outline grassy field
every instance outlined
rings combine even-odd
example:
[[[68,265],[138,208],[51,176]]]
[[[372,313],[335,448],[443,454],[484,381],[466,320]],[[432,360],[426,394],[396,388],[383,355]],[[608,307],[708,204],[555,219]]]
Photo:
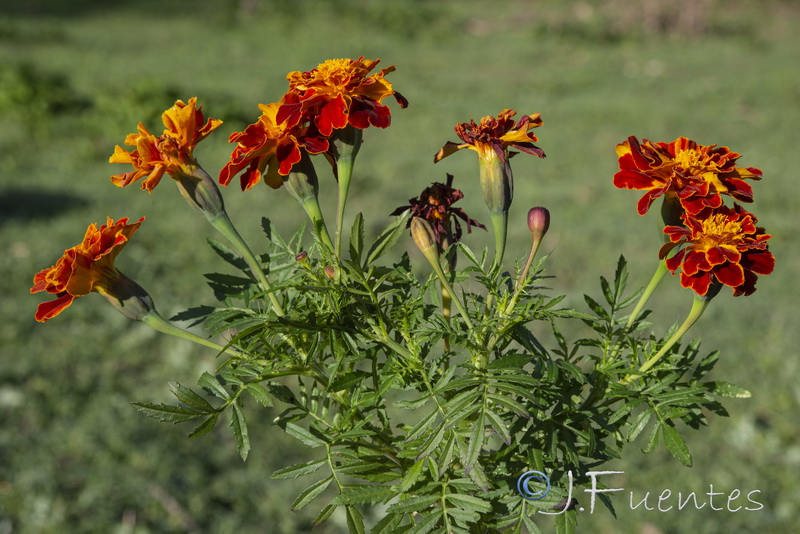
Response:
[[[176,100],[197,96],[207,115],[226,121],[197,151],[200,161],[213,177],[230,155],[227,136],[258,117],[257,104],[279,99],[289,70],[309,70],[327,58],[366,56],[398,67],[389,79],[410,102],[408,110],[393,109],[393,125],[385,131],[368,130],[352,186],[350,217],[363,210],[373,235],[387,223],[388,213],[449,171],[466,196],[461,204],[475,219],[486,220],[473,156],[455,155],[433,167],[432,156],[453,135],[454,124],[512,107],[522,113],[541,112],[545,125],[536,131],[548,159],[515,158],[516,192],[508,254],[523,257],[529,236],[523,220],[530,205],[547,205],[554,219],[545,244],[554,292],[567,292],[570,305],[582,306],[582,293],[598,295],[598,275],[611,276],[619,254],[629,258],[632,285],[643,286],[651,275],[659,242],[656,218],[636,215],[637,193],[614,190],[615,145],[630,135],[666,142],[685,135],[703,144],[724,144],[743,154],[740,164],[762,168],[765,179],[755,185],[759,220],[771,235],[777,268],[750,298],[719,295],[691,334],[703,337],[705,349],[723,351],[714,377],[747,386],[753,398],[726,402],[730,416],[688,436],[695,466],[687,470],[661,450],[645,457],[635,445],[611,468],[626,472],[612,483],[627,490],[614,497],[617,519],[604,509],[580,516],[579,533],[791,532],[800,516],[800,369],[796,318],[798,254],[798,197],[790,187],[800,114],[799,38],[800,4],[796,1],[677,2],[685,11],[658,10],[660,2],[457,1],[256,0],[226,1],[130,0],[111,7],[93,1],[16,3],[0,0],[0,285],[0,459],[0,533],[79,533],[264,532],[306,532],[315,511],[287,511],[302,484],[268,479],[271,471],[298,458],[293,441],[269,425],[273,415],[263,410],[251,414],[253,453],[243,465],[225,428],[197,440],[185,439],[190,428],[167,426],[139,416],[130,401],[169,401],[168,380],[192,384],[203,370],[214,369],[214,353],[163,337],[127,320],[92,294],[44,326],[32,317],[40,297],[27,295],[34,272],[52,264],[62,250],[80,241],[87,224],[110,217],[148,218],[116,264],[150,292],[165,317],[192,306],[215,304],[202,274],[226,269],[203,241],[213,230],[185,206],[168,178],[152,193],[110,185],[109,175],[127,170],[106,161],[139,121],[159,132],[159,114]],[[232,218],[256,251],[266,246],[259,219],[267,215],[289,234],[303,217],[286,193],[259,186],[245,194],[233,186],[224,193]],[[651,506],[662,490],[706,493],[711,483],[718,492],[761,490],[762,511],[629,509],[628,491],[638,500],[651,491]],[[651,302],[658,333],[685,316],[692,297],[673,280],[666,280]],[[333,217],[336,185],[320,171],[324,210]],[[343,532],[343,521],[336,516],[318,532]],[[469,236],[472,248],[490,245],[489,235]]]

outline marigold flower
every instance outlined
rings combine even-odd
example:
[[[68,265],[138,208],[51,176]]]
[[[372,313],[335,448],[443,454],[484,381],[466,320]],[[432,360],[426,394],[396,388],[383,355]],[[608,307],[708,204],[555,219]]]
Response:
[[[200,107],[196,107],[196,98],[192,97],[187,104],[180,100],[162,114],[162,120],[166,128],[161,136],[157,137],[150,133],[143,124],[139,123],[137,133],[129,134],[125,140],[125,144],[135,148],[129,151],[117,145],[114,154],[110,157],[109,162],[130,164],[134,167],[133,171],[112,176],[111,180],[116,186],[124,187],[144,177],[141,188],[150,192],[157,186],[164,174],[168,174],[175,178],[182,175],[191,175],[198,165],[193,155],[194,147],[220,125],[223,121],[209,118],[206,122]]]
[[[645,214],[656,199],[669,192],[673,192],[683,209],[691,215],[696,215],[705,208],[719,208],[723,204],[721,194],[726,194],[742,202],[752,202],[752,188],[743,180],[748,179],[761,180],[762,171],[753,167],[736,167],[736,161],[741,155],[724,147],[698,145],[695,141],[682,137],[670,143],[654,143],[644,138],[641,143],[636,137],[630,136],[627,140],[617,146],[616,150],[619,160],[620,171],[614,175],[614,186],[623,189],[646,190],[638,203],[638,213]]]
[[[659,254],[664,259],[673,248],[686,245],[666,261],[667,268],[674,273],[677,269],[681,269],[680,281],[683,287],[691,288],[700,296],[706,295],[712,283],[716,282],[732,287],[734,296],[749,295],[754,292],[758,274],[767,275],[773,271],[775,259],[766,242],[772,237],[764,232],[764,228],[756,226],[757,218],[737,204],[732,208],[724,206],[716,210],[706,210],[696,217],[687,213],[681,218],[686,226],[667,226],[664,230],[671,240],[662,247]]]
[[[71,304],[75,298],[85,295],[93,291],[122,300],[130,296],[126,293],[131,289],[131,282],[114,267],[114,260],[144,220],[144,216],[138,221],[129,225],[127,217],[114,222],[111,218],[107,218],[107,224],[99,227],[95,224],[89,226],[81,244],[66,250],[54,266],[41,271],[34,276],[34,285],[29,292],[34,293],[44,291],[57,295],[56,299],[39,305],[35,317],[38,321],[43,322],[57,315]],[[136,296],[141,296],[142,291],[135,290]]]
[[[462,143],[447,142],[434,157],[435,163],[457,151],[464,148],[475,150],[482,159],[489,159],[496,155],[500,160],[505,161],[513,154],[508,151],[509,147],[537,156],[541,158],[545,157],[544,151],[532,144],[539,139],[528,130],[544,125],[539,113],[524,115],[515,123],[512,118],[517,112],[510,109],[504,109],[496,118],[492,116],[483,117],[478,125],[472,120],[468,123],[461,123],[455,126],[456,134],[462,139]]]
[[[238,144],[231,154],[230,160],[220,173],[219,184],[227,186],[234,176],[244,171],[239,180],[243,192],[259,182],[263,176],[266,184],[275,189],[279,188],[283,183],[283,176],[289,175],[293,166],[301,160],[301,148],[314,155],[329,150],[328,140],[318,134],[315,129],[298,125],[290,126],[285,122],[278,122],[277,115],[282,103],[273,103],[266,105],[258,105],[262,113],[257,122],[248,126],[243,132],[235,132],[230,137],[229,142]]]
[[[325,61],[312,70],[307,72],[295,71],[288,74],[289,90],[285,96],[277,116],[278,122],[287,122],[289,128],[300,124],[306,119],[312,120],[323,136],[330,137],[335,129],[345,128],[348,124],[361,130],[371,126],[386,128],[391,124],[390,109],[381,102],[391,94],[402,108],[408,107],[408,101],[399,93],[393,90],[391,83],[385,79],[385,75],[395,70],[394,66],[381,69],[379,73],[368,75],[376,67],[380,60],[364,60],[363,56],[356,60],[334,59]]]
[[[450,241],[460,241],[462,234],[462,227],[457,219],[461,219],[466,223],[468,233],[471,233],[471,227],[474,226],[486,230],[485,226],[479,222],[469,217],[463,209],[451,206],[464,196],[461,191],[452,187],[453,175],[447,174],[447,184],[435,182],[424,190],[418,197],[409,199],[409,205],[398,207],[390,215],[399,215],[409,209],[413,212],[406,227],[410,227],[413,218],[423,218],[431,225],[440,250],[444,250]],[[455,232],[451,231],[455,225]]]

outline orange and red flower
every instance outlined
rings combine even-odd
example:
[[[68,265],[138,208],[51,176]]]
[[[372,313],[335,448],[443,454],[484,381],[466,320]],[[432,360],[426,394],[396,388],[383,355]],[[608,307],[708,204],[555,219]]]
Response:
[[[630,136],[626,141],[618,145],[616,150],[619,160],[620,171],[614,175],[614,186],[623,189],[633,189],[647,191],[638,202],[638,213],[645,214],[656,199],[669,192],[674,193],[684,210],[691,215],[696,215],[705,208],[719,208],[723,204],[721,195],[726,194],[742,202],[752,202],[752,188],[743,180],[748,179],[760,180],[762,172],[754,167],[737,167],[736,162],[740,154],[730,151],[727,147],[705,146],[683,137],[669,143],[654,143],[645,139],[640,143],[636,137]]]
[[[273,188],[279,188],[283,182],[282,176],[287,176],[291,171],[293,166],[301,160],[301,148],[312,154],[328,151],[329,141],[317,133],[313,127],[298,125],[290,126],[285,122],[278,122],[277,115],[282,103],[273,103],[266,105],[258,105],[262,112],[261,116],[257,122],[248,126],[243,132],[236,132],[231,135],[229,141],[237,144],[231,155],[230,160],[220,173],[219,183],[227,186],[234,176],[244,171],[240,178],[241,186],[243,191],[248,189],[260,181],[263,175],[266,184]]]
[[[295,71],[288,74],[289,90],[282,100],[277,120],[292,127],[310,119],[323,136],[330,137],[335,129],[342,129],[349,125],[359,129],[364,129],[370,126],[385,128],[390,125],[391,117],[389,108],[381,102],[391,94],[402,108],[407,107],[408,101],[399,93],[393,90],[391,83],[385,79],[385,75],[395,70],[394,66],[381,69],[379,73],[368,75],[376,67],[380,60],[364,60],[363,56],[356,60],[344,59],[327,60],[308,72]]]
[[[680,267],[680,280],[683,287],[692,288],[698,295],[705,296],[714,282],[732,287],[735,296],[749,295],[754,292],[758,274],[769,275],[774,269],[774,256],[768,249],[767,241],[772,237],[761,228],[756,226],[757,218],[737,204],[732,208],[723,206],[715,210],[708,209],[695,216],[685,213],[682,218],[685,226],[667,226],[664,230],[671,240],[660,249],[660,257],[665,258],[673,248],[683,246],[674,256],[666,258],[666,267],[674,273]]]
[[[422,191],[419,197],[409,199],[409,205],[398,207],[390,215],[400,215],[408,209],[412,211],[411,217],[423,218],[429,222],[433,230],[437,244],[442,251],[449,242],[459,241],[462,235],[462,227],[457,219],[459,218],[466,223],[468,233],[471,233],[471,226],[486,229],[484,225],[469,217],[462,208],[452,208],[453,204],[464,196],[461,191],[452,187],[453,175],[447,174],[447,184],[436,182]],[[407,226],[411,226],[411,218]],[[452,231],[454,225],[456,231]]]
[[[41,271],[34,276],[34,285],[29,292],[34,293],[45,291],[56,295],[57,299],[39,304],[35,317],[38,321],[43,322],[57,315],[71,304],[74,299],[94,291],[104,295],[109,294],[110,287],[116,279],[122,276],[114,265],[114,260],[145,218],[129,225],[127,217],[114,222],[111,218],[107,218],[107,224],[99,227],[95,224],[90,225],[81,243],[67,250],[54,266]]]
[[[173,176],[190,175],[197,166],[193,151],[196,145],[220,125],[222,121],[210,118],[206,121],[200,107],[196,107],[196,98],[192,97],[187,104],[179,100],[161,115],[165,128],[163,135],[155,138],[141,122],[138,126],[138,131],[126,137],[125,144],[134,148],[129,151],[118,145],[108,162],[130,164],[134,167],[133,171],[112,176],[111,180],[116,186],[124,187],[144,177],[141,188],[150,192],[157,186],[164,174]]]
[[[533,144],[539,139],[528,130],[544,125],[540,114],[524,115],[515,123],[512,118],[517,112],[510,109],[504,109],[496,118],[492,116],[483,117],[478,125],[472,120],[468,123],[459,123],[455,128],[457,135],[462,139],[463,143],[447,142],[434,157],[435,163],[459,150],[465,148],[476,151],[481,159],[491,159],[495,156],[504,162],[515,153],[509,153],[509,148],[513,148],[542,158],[545,157],[543,150]]]

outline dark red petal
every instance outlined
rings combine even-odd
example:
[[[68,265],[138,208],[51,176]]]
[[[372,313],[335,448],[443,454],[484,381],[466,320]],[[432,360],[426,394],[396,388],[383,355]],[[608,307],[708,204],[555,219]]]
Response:
[[[65,293],[60,296],[57,299],[39,304],[35,317],[37,321],[43,322],[57,315],[71,304],[75,297]]]
[[[718,280],[724,284],[734,288],[743,284],[745,280],[744,269],[737,263],[727,263],[729,264],[714,269],[713,273]]]
[[[347,106],[343,96],[340,93],[336,98],[323,105],[316,119],[316,124],[320,132],[323,136],[328,137],[332,134],[333,129],[340,129],[345,127],[348,123]]]

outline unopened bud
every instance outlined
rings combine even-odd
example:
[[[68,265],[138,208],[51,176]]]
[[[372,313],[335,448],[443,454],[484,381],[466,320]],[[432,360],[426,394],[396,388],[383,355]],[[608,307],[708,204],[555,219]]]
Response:
[[[308,257],[308,253],[306,251],[302,251],[296,255],[295,259],[297,263],[304,263],[306,262]]]
[[[539,206],[531,208],[529,211],[527,219],[529,228],[535,239],[540,239],[545,235],[549,228],[550,222],[550,213],[546,208]]]
[[[324,270],[325,274],[329,279],[334,280],[336,277],[336,271],[333,265],[327,265]]]

